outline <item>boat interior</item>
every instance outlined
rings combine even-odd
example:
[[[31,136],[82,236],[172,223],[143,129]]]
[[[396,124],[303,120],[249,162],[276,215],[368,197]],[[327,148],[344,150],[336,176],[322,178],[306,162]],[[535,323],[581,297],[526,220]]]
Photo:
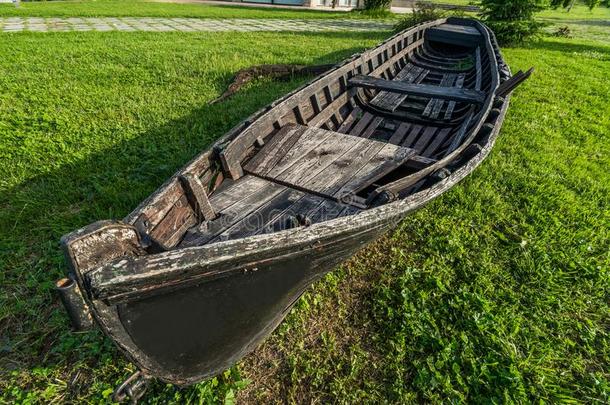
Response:
[[[498,85],[496,66],[486,45],[489,33],[481,26],[459,24],[447,22],[390,40],[343,69],[320,78],[302,90],[270,107],[262,118],[255,120],[217,154],[220,168],[211,176],[182,175],[179,179],[185,194],[177,199],[185,209],[193,208],[188,220],[176,206],[147,234],[163,244],[163,249],[190,247],[304,226],[348,215],[415,193],[444,178],[467,157],[468,150],[484,142],[480,130],[489,96]],[[493,126],[487,123],[489,137]]]

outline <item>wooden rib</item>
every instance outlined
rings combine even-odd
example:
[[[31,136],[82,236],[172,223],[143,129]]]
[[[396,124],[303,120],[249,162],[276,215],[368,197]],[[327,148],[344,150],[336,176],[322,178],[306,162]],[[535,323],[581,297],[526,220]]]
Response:
[[[312,127],[315,127],[321,125],[329,120],[332,115],[352,98],[354,93],[354,89],[350,89],[338,96],[333,102],[329,104],[317,115],[313,117],[307,124]]]
[[[179,177],[185,189],[185,192],[193,210],[197,215],[197,221],[206,220],[213,220],[216,216],[215,212],[211,205],[206,193],[205,188],[201,181],[198,177],[191,174],[184,174]]]
[[[298,126],[293,125],[289,125],[278,131],[262,150],[259,151],[244,167],[245,170],[250,172],[257,171],[267,173],[292,147],[298,140],[303,133]]]
[[[355,107],[347,116],[344,120],[340,127],[337,130],[337,132],[342,133],[347,133],[352,126],[358,116],[362,114],[362,111],[360,107]]]
[[[439,129],[436,127],[427,127],[423,132],[413,147],[417,152],[418,153],[420,153],[431,140],[433,136],[436,132]]]
[[[480,47],[477,47],[475,51],[475,69],[476,73],[475,86],[475,90],[478,90],[477,91],[481,89],[482,81],[482,73],[481,56],[481,52]]]
[[[365,129],[373,119],[375,116],[370,113],[366,112],[365,112],[362,117],[350,131],[349,134],[355,136],[359,136]]]
[[[459,147],[462,141],[468,130],[471,121],[474,115],[474,111],[471,111],[465,119],[457,133],[453,138],[451,143],[446,153],[448,155]]]
[[[397,145],[400,145],[404,137],[411,127],[413,125],[407,122],[402,122],[396,130],[392,135],[388,141],[389,143]]]
[[[428,157],[432,155],[447,138],[450,133],[452,129],[450,128],[442,128],[436,135],[428,146],[421,154],[422,155]]]
[[[313,108],[314,114],[318,114],[321,110],[321,107],[320,102],[316,91],[311,95],[310,100]]]

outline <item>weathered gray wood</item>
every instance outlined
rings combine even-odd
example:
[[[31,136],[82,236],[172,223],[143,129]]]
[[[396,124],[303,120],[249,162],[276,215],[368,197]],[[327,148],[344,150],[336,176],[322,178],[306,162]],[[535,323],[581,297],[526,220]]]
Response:
[[[363,113],[359,106],[352,109],[352,110],[346,117],[341,125],[337,130],[337,132],[344,133],[348,133],[354,122],[358,119],[362,117]]]
[[[401,143],[402,146],[411,148],[409,147],[413,146],[413,145],[419,134],[424,127],[421,125],[414,125],[410,127],[410,128],[407,135]]]
[[[371,122],[375,117],[370,113],[366,112],[365,112],[356,124],[349,132],[350,135],[357,136],[361,136],[361,135],[365,129]]]
[[[466,135],[475,112],[471,111],[466,118],[457,132],[453,137],[452,141],[448,149],[446,154],[448,155],[458,148]]]
[[[366,129],[366,130],[362,132],[360,136],[363,138],[370,138],[381,123],[383,122],[384,118],[382,117],[375,117],[371,123]]]
[[[444,103],[444,100],[438,99],[433,99],[429,101],[429,102],[424,111],[422,115],[424,116],[428,116],[429,118],[436,119],[438,116]],[[449,73],[444,75],[440,85],[443,87],[452,87],[456,78],[456,74],[453,73]]]
[[[452,128],[443,128],[435,135],[432,141],[421,154],[422,155],[427,157],[432,156],[443,143],[451,132]]]
[[[257,192],[264,187],[267,186],[267,182],[263,179],[258,178],[254,176],[244,176],[239,182],[230,180],[226,182],[227,186],[218,190],[217,192],[211,195],[210,200],[211,203],[216,212],[219,212],[225,210],[237,201],[245,198]]]
[[[389,92],[379,92],[370,102],[370,104],[382,109],[393,111],[407,96]],[[420,75],[423,69],[408,63],[392,80],[408,82],[414,82],[416,78]]]
[[[401,142],[409,130],[411,128],[412,124],[406,122],[402,122],[395,131],[389,139],[388,142],[392,144],[399,145],[403,144]]]
[[[414,174],[407,176],[378,188],[373,192],[369,198],[370,203],[376,198],[383,193],[387,193],[395,195],[404,190],[426,176],[443,167],[449,163],[470,144],[482,126],[483,122],[480,118],[470,131],[470,135],[454,150],[438,161]],[[490,86],[493,90],[498,87],[500,77],[497,62],[497,57],[492,47],[489,32],[485,30],[479,32],[481,32],[485,42],[485,48],[488,56],[491,60],[490,67]],[[480,47],[475,50],[476,55],[476,59],[477,91],[481,82],[482,70],[480,66]],[[491,110],[493,102],[492,98],[488,94],[486,101],[478,115],[483,117]]]
[[[349,190],[358,190],[366,187],[390,171],[401,165],[411,156],[415,155],[415,151],[394,145],[317,128],[305,128],[298,142],[286,154],[270,172],[260,172],[254,169],[251,173],[285,185],[292,186],[336,199],[338,198],[337,192],[345,186],[349,180]],[[264,147],[261,153],[266,153]]]
[[[408,95],[396,93],[386,92],[381,92],[382,95],[384,93],[388,95],[384,97],[383,102],[376,105],[377,107],[385,109],[389,111],[395,111],[408,97]],[[415,67],[419,73],[414,76],[410,76],[401,81],[417,84],[422,82],[426,78],[430,71],[419,67]]]
[[[485,93],[479,91],[467,89],[461,89],[453,87],[444,87],[421,84],[414,84],[384,80],[368,76],[358,75],[349,80],[349,84],[353,86],[393,92],[403,94],[457,101],[479,104],[483,103],[485,99]]]
[[[479,47],[477,47],[475,51],[475,71],[476,73],[475,90],[480,90],[482,85],[482,70],[481,51]]]
[[[419,155],[429,143],[432,139],[433,135],[437,132],[438,128],[434,127],[426,127],[415,144],[412,148],[417,151]]]
[[[322,125],[330,119],[336,112],[338,110],[347,104],[351,99],[353,97],[354,91],[353,89],[349,89],[344,92],[333,100],[334,101],[324,107],[324,109],[318,114],[313,117],[307,124],[310,126],[318,126]]]
[[[474,27],[461,25],[449,24],[443,24],[438,26],[431,28],[426,31],[426,39],[439,42],[456,45],[473,47],[482,42],[483,38],[479,30]]]
[[[170,248],[176,245],[186,230],[197,223],[197,218],[195,213],[191,207],[185,195],[182,195],[171,207],[161,222],[149,232],[150,237],[166,248]]]
[[[273,168],[266,172],[255,170],[251,171],[251,173],[270,178],[277,178],[284,172],[288,170],[305,156],[312,152],[319,146],[323,146],[327,140],[333,135],[330,131],[314,128],[300,127],[298,131],[302,133],[298,141],[293,145],[292,149],[288,150],[285,154]]]
[[[258,230],[256,234],[277,232],[288,229],[294,226],[293,221],[299,215],[310,220],[311,221],[312,215],[316,210],[324,201],[328,201],[321,197],[305,194],[302,197],[289,206],[283,211],[278,214]]]
[[[285,154],[286,152],[290,150],[300,137],[302,133],[301,129],[297,126],[293,125],[287,125],[278,131],[268,143],[264,153],[259,152],[246,164],[245,169],[251,171],[256,169],[257,170],[265,173],[272,169]]]
[[[416,170],[421,170],[437,162],[438,160],[437,159],[433,159],[425,156],[420,155],[417,155],[410,157],[405,164],[406,167],[408,167],[412,168]]]
[[[197,216],[197,221],[208,220],[213,220],[216,216],[215,211],[211,205],[206,193],[205,188],[201,181],[198,177],[191,174],[184,174],[179,177],[184,187],[187,198]]]
[[[316,176],[323,171],[334,161],[341,157],[353,148],[357,147],[360,143],[365,143],[364,139],[356,137],[336,137],[330,136],[325,142],[301,158],[288,169],[273,178],[285,183],[296,184],[306,188],[309,183],[309,179]],[[317,136],[322,130],[310,130],[313,136]]]
[[[454,110],[457,103],[454,101],[450,101],[448,104],[447,108],[444,115],[444,119],[446,120],[450,120]],[[459,74],[456,81],[455,86],[459,88],[463,87],[466,75],[462,74]]]
[[[334,193],[337,198],[345,195],[354,194],[370,186],[376,181],[395,169],[400,166],[412,156],[416,154],[415,150],[395,146],[387,143],[379,152],[358,169],[349,180],[344,183],[339,190]]]
[[[343,196],[337,194],[340,188],[359,170],[371,160],[386,144],[379,142],[360,142],[357,146],[351,149],[345,154],[331,163],[322,174],[318,173],[308,181],[308,187],[318,190],[324,190],[324,194],[340,198]]]
[[[243,175],[241,168],[238,164],[264,128],[270,125],[272,121],[276,120],[298,105],[308,103],[309,97],[320,89],[334,82],[345,75],[368,63],[368,61],[373,59],[381,52],[378,48],[363,53],[356,58],[350,59],[327,74],[318,78],[294,92],[290,96],[283,99],[266,112],[258,117],[256,121],[243,130],[238,138],[231,142],[221,154],[221,160],[225,171],[234,179]],[[419,32],[427,28],[438,24],[440,20],[425,23],[401,33],[383,44],[383,47],[389,47],[399,42],[407,41],[415,32]],[[331,103],[333,107],[327,114],[314,116],[315,121],[307,123],[312,126],[316,126],[328,120],[336,108],[345,100],[337,101],[339,97],[349,99],[348,95],[344,92]],[[398,54],[385,63],[392,63],[401,59],[413,49],[423,44],[423,37],[418,40],[413,41],[402,50],[402,54]],[[381,71],[386,68],[385,64],[379,67]],[[329,106],[324,109],[328,110]]]
[[[181,247],[198,246],[208,243],[238,222],[270,201],[274,199],[277,195],[286,190],[284,186],[267,181],[265,181],[263,187],[257,189],[255,193],[249,194],[245,197],[238,200],[233,200],[233,204],[218,212],[218,216],[215,220],[204,223],[196,230],[186,235],[181,243]],[[241,178],[232,187],[240,189]]]
[[[251,211],[241,219],[210,241],[210,242],[227,240],[241,238],[256,234],[278,215],[300,199],[306,195],[301,191],[285,188],[283,190],[267,201],[255,209]]]

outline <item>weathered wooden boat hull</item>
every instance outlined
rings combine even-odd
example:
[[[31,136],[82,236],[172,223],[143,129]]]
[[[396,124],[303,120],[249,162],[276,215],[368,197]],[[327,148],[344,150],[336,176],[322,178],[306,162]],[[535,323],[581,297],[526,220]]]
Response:
[[[101,221],[65,236],[62,241],[75,279],[93,318],[143,373],[171,383],[184,385],[193,383],[222,372],[256,347],[281,321],[308,286],[360,249],[394,226],[407,215],[440,195],[473,171],[487,156],[494,144],[508,107],[508,97],[497,97],[491,92],[486,110],[482,113],[471,142],[476,148],[464,148],[453,158],[447,175],[424,178],[416,191],[391,202],[313,225],[191,247],[175,248],[185,230],[195,224],[189,215],[180,218],[170,230],[157,231],[150,223],[158,220],[161,202],[176,193],[171,210],[165,209],[164,218],[180,208],[179,175],[196,171],[212,183],[218,183],[206,167],[214,155],[212,151],[202,154],[184,168],[123,221]],[[299,96],[311,83],[255,114],[244,124],[237,127],[218,142],[215,150],[223,148],[279,105]],[[423,30],[441,24],[445,20],[422,25],[397,35],[384,43],[398,53],[397,43],[423,41]],[[502,59],[491,33],[487,50],[498,66],[495,88],[509,79],[510,73]],[[338,65],[334,72],[347,72],[377,56],[373,50]],[[241,169],[224,160],[226,173]],[[324,81],[332,72],[312,83]],[[393,59],[386,53],[386,61]]]

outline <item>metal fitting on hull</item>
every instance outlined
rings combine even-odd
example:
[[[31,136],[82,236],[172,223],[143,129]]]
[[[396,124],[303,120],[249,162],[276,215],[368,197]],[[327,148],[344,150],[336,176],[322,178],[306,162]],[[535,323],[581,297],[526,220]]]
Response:
[[[88,307],[85,302],[77,283],[71,278],[62,278],[56,282],[56,289],[60,296],[62,302],[69,316],[72,326],[75,331],[81,331],[89,329],[93,326],[93,321]]]

